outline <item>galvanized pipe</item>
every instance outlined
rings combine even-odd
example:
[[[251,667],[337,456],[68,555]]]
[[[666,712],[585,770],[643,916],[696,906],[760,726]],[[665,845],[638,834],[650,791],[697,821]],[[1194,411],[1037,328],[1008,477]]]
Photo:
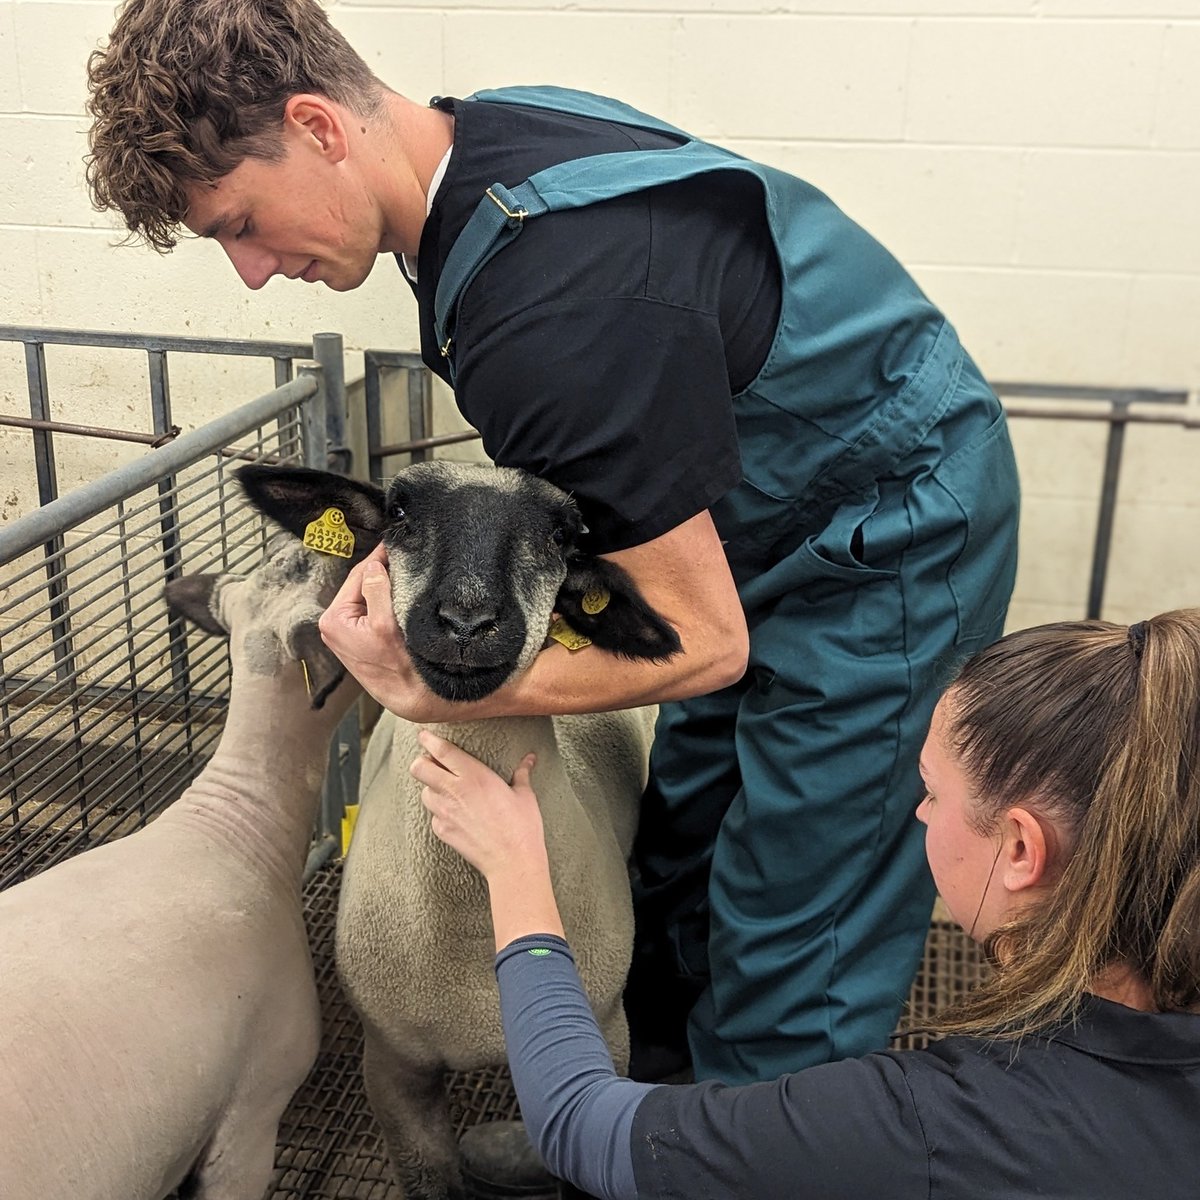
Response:
[[[77,526],[139,490],[155,486],[160,479],[187,466],[204,455],[220,450],[248,430],[258,428],[289,408],[298,406],[316,394],[317,380],[311,376],[296,379],[220,417],[200,429],[182,435],[168,445],[155,449],[141,458],[34,511],[0,531],[0,565],[8,562],[58,535],[61,530]]]
[[[217,339],[185,336],[123,333],[0,325],[0,341],[14,341],[32,345],[63,345],[205,354],[232,355],[248,357],[288,358],[310,357],[312,351],[311,345],[303,343]]]
[[[1200,406],[1182,405],[1176,407],[1159,404],[1151,405],[1143,402],[1141,407],[1133,409],[1119,403],[1109,403],[1103,408],[1083,408],[1076,404],[1007,398],[1002,401],[1008,417],[1101,421],[1106,421],[1114,425],[1137,424],[1168,424],[1200,429]]]
[[[154,447],[164,444],[180,434],[180,427],[172,425],[164,434],[157,434],[77,424],[51,420],[38,420],[5,415],[0,415],[0,425],[48,432],[69,434],[148,445]]]

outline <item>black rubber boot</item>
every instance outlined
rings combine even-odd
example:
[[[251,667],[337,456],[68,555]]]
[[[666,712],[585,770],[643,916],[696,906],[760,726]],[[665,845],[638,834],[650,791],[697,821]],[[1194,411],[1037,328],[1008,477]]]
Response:
[[[558,1183],[548,1172],[527,1136],[522,1121],[498,1120],[472,1126],[464,1131],[458,1143],[465,1191],[470,1200],[507,1200],[514,1197],[523,1200],[558,1200]]]

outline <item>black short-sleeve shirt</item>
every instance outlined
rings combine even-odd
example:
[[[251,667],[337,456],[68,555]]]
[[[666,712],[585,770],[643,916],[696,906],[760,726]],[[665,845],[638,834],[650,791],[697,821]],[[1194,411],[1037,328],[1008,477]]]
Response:
[[[521,234],[486,265],[464,293],[456,329],[456,401],[495,462],[540,474],[576,496],[589,527],[593,551],[612,551],[651,540],[710,506],[741,479],[732,396],[756,376],[773,339],[780,306],[780,275],[757,180],[736,171],[718,173],[528,220]],[[443,100],[437,103],[456,117],[453,153],[422,233],[415,290],[420,304],[422,355],[432,370],[447,378],[431,323],[436,285],[447,254],[487,188],[498,181],[512,188],[548,165],[597,154],[672,146],[671,136],[610,122],[494,102]]]

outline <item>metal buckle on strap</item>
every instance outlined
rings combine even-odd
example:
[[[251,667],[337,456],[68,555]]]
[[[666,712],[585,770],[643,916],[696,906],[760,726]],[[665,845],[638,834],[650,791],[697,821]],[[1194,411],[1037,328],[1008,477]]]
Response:
[[[452,336],[448,336],[444,344],[439,347],[439,352],[443,358],[449,358],[450,354],[450,348],[453,340]]]
[[[528,211],[524,208],[510,209],[489,187],[486,191],[486,195],[499,208],[508,220],[511,228],[520,225],[528,215]]]

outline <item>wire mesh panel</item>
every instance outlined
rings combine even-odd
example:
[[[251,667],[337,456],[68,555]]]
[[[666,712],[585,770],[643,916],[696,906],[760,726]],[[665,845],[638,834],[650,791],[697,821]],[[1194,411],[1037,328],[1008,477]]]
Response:
[[[224,719],[228,674],[225,642],[188,632],[164,607],[163,583],[184,573],[245,570],[257,564],[264,544],[263,522],[243,501],[232,470],[244,461],[301,461],[302,409],[295,404],[268,421],[129,494],[4,563],[0,577],[0,888],[7,887],[88,847],[118,837],[145,823],[180,794],[213,748]]]

